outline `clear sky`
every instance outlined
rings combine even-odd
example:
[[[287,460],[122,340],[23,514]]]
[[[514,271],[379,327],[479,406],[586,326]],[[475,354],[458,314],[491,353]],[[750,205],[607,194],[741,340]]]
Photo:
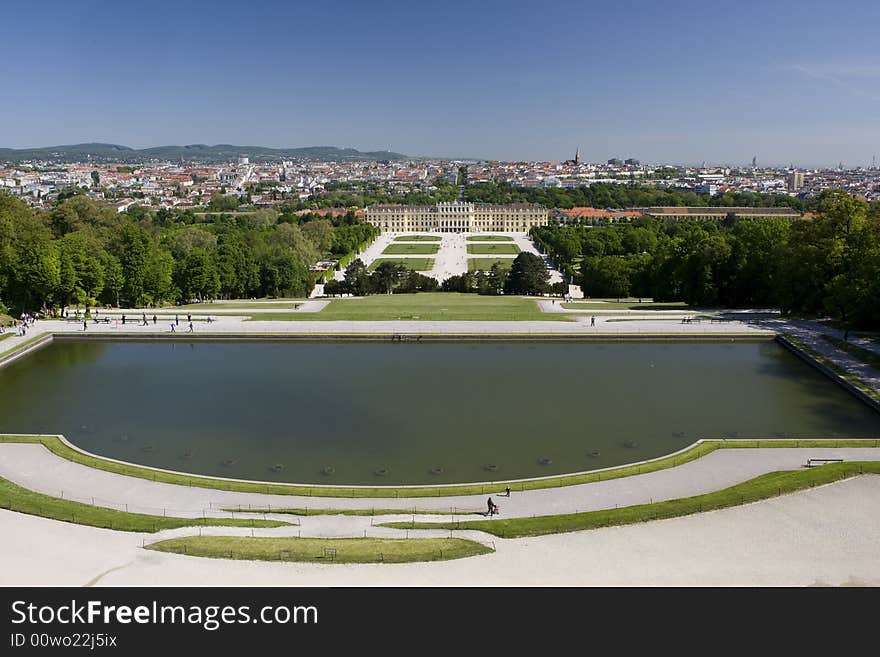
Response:
[[[880,154],[880,2],[869,0],[684,2],[679,0],[545,1],[289,0],[282,1],[44,0],[4,3],[0,90],[0,147],[29,147],[97,141],[140,147],[192,143],[286,146],[332,145],[366,150],[388,149],[412,155],[515,159],[567,159],[579,145],[582,159],[598,162],[614,156],[657,162],[742,164],[757,156],[758,164],[864,165]]]

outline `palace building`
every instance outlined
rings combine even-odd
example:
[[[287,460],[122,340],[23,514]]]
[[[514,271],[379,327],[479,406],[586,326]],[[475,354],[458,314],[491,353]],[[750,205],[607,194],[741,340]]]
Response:
[[[384,231],[397,232],[526,232],[532,227],[546,225],[549,220],[549,211],[542,206],[533,204],[493,205],[461,202],[445,202],[429,206],[393,205],[376,205],[367,207],[364,212],[364,219]]]

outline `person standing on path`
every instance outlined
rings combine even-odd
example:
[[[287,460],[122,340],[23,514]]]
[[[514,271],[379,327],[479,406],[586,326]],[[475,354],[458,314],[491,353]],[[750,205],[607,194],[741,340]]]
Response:
[[[175,318],[175,325],[179,325],[179,317],[176,313]]]
[[[491,497],[489,497],[487,502],[488,510],[488,516],[490,516],[491,517],[494,513],[496,508],[494,503]]]
[[[84,318],[83,323],[83,330],[86,331],[87,329],[87,322]]]
[[[511,490],[509,485],[507,485],[505,489],[506,493],[506,497],[510,497]]]
[[[591,316],[591,327],[594,327],[595,325],[595,316]]]

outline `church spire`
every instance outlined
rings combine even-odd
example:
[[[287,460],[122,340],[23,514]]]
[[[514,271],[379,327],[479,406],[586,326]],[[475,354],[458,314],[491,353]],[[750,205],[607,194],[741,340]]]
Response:
[[[579,162],[579,147],[577,147],[576,150],[576,152],[574,160],[574,164],[577,165]]]

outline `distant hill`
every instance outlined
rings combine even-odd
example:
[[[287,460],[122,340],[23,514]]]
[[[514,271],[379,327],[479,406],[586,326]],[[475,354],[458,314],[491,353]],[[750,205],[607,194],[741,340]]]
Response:
[[[295,148],[272,148],[256,146],[240,146],[221,144],[212,146],[201,144],[181,146],[164,146],[141,149],[135,149],[121,145],[98,143],[84,143],[84,144],[66,145],[27,149],[0,148],[0,161],[19,162],[30,160],[50,160],[64,162],[74,162],[87,160],[98,161],[140,162],[154,160],[220,162],[233,160],[242,155],[247,155],[253,162],[271,162],[285,160],[342,161],[365,161],[415,159],[402,154],[389,151],[362,152],[351,148],[340,148],[329,146],[318,146]]]

